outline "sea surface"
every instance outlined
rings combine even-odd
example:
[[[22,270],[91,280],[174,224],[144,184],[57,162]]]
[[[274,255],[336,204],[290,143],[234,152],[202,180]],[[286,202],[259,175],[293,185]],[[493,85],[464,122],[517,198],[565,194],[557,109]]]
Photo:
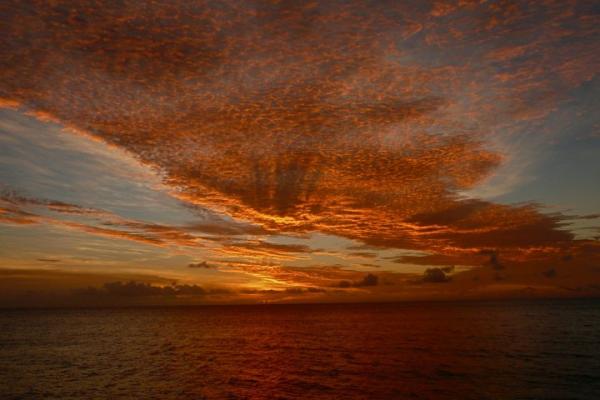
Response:
[[[0,310],[0,399],[413,399],[600,399],[600,301],[582,301],[566,301],[312,305],[205,306],[198,307],[44,310]]]

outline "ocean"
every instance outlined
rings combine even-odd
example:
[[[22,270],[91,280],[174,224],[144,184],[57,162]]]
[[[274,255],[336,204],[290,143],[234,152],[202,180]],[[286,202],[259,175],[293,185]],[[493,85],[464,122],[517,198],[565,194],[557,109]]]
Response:
[[[600,399],[600,300],[565,300],[560,301],[528,301],[440,303],[215,306],[101,309],[0,310],[0,398],[7,399]]]

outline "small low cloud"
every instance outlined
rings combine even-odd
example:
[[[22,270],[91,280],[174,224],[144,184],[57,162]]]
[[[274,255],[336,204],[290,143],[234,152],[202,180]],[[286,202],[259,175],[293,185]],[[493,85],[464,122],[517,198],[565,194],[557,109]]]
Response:
[[[369,273],[363,279],[356,283],[355,282],[355,286],[359,287],[370,286],[377,286],[379,282],[379,278],[376,275]]]
[[[423,282],[432,283],[442,283],[449,282],[451,279],[448,274],[454,270],[453,265],[448,267],[437,268],[429,268],[425,270],[422,280]]]
[[[342,288],[348,288],[352,287],[352,282],[345,280],[343,280],[338,283],[337,287]]]
[[[362,287],[366,287],[377,286],[379,283],[379,276],[369,273],[360,280],[358,281],[354,281],[342,280],[335,286],[341,288]]]

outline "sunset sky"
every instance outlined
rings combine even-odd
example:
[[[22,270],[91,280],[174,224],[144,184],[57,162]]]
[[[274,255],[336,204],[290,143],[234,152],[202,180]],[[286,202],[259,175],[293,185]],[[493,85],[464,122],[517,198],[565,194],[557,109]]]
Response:
[[[368,301],[600,296],[600,8],[591,1],[195,1],[4,1],[0,10],[0,306]]]

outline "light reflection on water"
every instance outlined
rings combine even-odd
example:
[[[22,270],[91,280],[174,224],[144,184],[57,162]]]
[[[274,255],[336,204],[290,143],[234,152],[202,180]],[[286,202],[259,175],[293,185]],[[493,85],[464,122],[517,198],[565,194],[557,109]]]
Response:
[[[358,305],[290,305],[72,310],[0,310],[0,392],[2,398],[112,398],[307,399],[384,399],[407,398],[423,399],[572,398],[594,398],[600,390],[600,301],[557,301],[552,302],[368,304]]]

